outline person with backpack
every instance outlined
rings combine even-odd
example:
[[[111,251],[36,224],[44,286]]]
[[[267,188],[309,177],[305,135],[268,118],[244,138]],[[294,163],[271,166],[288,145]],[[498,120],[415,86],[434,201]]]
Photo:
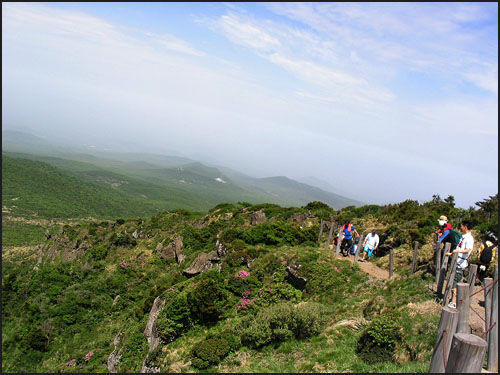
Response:
[[[457,284],[463,280],[464,272],[468,265],[467,259],[471,253],[473,249],[474,245],[474,239],[471,232],[473,225],[470,221],[464,221],[461,225],[461,230],[463,234],[457,246],[454,250],[445,253],[446,256],[451,256],[455,253],[459,254],[458,255],[455,274],[453,282],[452,293],[452,300],[448,306],[452,308],[456,308],[456,294]]]
[[[377,233],[376,235],[377,230],[374,228],[366,237],[363,243],[364,248],[363,249],[363,256],[361,260],[359,261],[363,262],[368,261],[371,259],[372,254],[377,248],[379,244],[379,237]],[[365,256],[367,256],[366,260]]]
[[[497,242],[497,237],[492,233],[490,232],[486,235],[485,239],[481,244],[478,250],[478,257],[477,262],[479,266],[477,275],[477,279],[482,283],[483,283],[488,268],[491,262],[495,257],[498,250],[497,245],[493,242]]]
[[[344,224],[341,229],[344,233],[344,235],[341,244],[341,252],[344,257],[348,256],[349,254],[349,249],[351,248],[352,244],[352,235],[353,231],[357,236],[358,237],[360,237],[360,235],[352,224],[350,224],[350,220],[346,220]]]
[[[440,227],[436,233],[440,233],[440,237],[437,241],[438,245],[442,244],[451,243],[450,250],[454,250],[461,238],[461,234],[457,231],[453,229],[446,216],[441,216],[438,221]]]

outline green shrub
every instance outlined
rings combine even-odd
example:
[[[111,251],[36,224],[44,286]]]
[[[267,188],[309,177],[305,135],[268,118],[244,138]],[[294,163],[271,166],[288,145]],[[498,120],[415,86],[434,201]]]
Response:
[[[191,319],[191,312],[186,292],[181,292],[174,297],[168,298],[166,301],[164,310],[159,315],[157,322],[157,327],[160,338],[165,342],[171,342],[189,329],[192,324]]]
[[[201,369],[209,367],[209,366],[218,364],[230,351],[230,347],[226,339],[222,337],[218,337],[214,338],[210,338],[199,342],[195,344],[191,352],[192,361],[192,365],[197,368]]]
[[[201,323],[212,323],[217,321],[222,314],[227,300],[227,293],[221,284],[212,278],[208,278],[197,283],[189,292],[188,296],[187,296],[192,318]]]
[[[402,328],[399,322],[400,315],[395,312],[387,312],[374,318],[370,324],[363,331],[358,341],[357,347],[357,351],[361,359],[368,363],[374,363],[388,361],[392,361],[396,344],[400,342],[402,338],[401,333]]]
[[[128,234],[117,233],[113,233],[109,239],[109,244],[112,246],[119,247],[117,246],[130,247],[135,246],[137,243],[135,239],[133,238]]]
[[[292,337],[303,338],[318,334],[322,331],[328,319],[325,307],[320,304],[314,303],[308,303],[300,304],[295,306],[288,302],[277,304],[261,310],[254,316],[247,315],[242,320],[236,331],[240,333],[241,344],[256,348],[272,343],[276,343],[284,341]]]
[[[253,291],[263,286],[262,284],[255,275],[251,274],[245,278],[235,277],[238,275],[233,275],[229,277],[227,284],[228,289],[232,292],[237,295],[242,296],[245,291]]]
[[[103,244],[99,244],[92,247],[86,254],[90,259],[95,260],[102,260],[106,258],[110,249],[107,246]]]

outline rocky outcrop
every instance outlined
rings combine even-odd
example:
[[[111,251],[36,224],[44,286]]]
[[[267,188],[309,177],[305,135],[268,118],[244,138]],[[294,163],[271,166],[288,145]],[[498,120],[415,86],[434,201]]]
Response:
[[[265,213],[261,210],[252,214],[251,219],[251,224],[252,226],[260,224],[265,222],[266,221],[266,217]]]
[[[221,243],[219,239],[217,239],[216,242],[216,247],[217,255],[220,257],[224,257],[226,254],[226,247]]]
[[[157,328],[157,324],[158,316],[164,308],[165,304],[165,300],[159,296],[155,298],[148,318],[144,332],[144,335],[149,345],[148,354],[144,360],[141,369],[140,373],[156,373],[160,372],[160,368],[154,365],[149,359],[149,353],[153,352],[158,346],[161,342],[158,332]]]
[[[159,296],[155,298],[148,318],[144,332],[144,336],[145,336],[148,342],[149,346],[149,351],[147,352],[152,352],[159,345],[160,341],[159,335],[157,329],[157,321],[159,313],[163,310],[165,304],[165,300]]]
[[[201,273],[213,267],[214,263],[220,261],[220,257],[218,256],[216,251],[213,251],[209,253],[202,253],[198,255],[189,268],[185,269],[183,272],[186,276],[191,277]]]
[[[292,221],[299,224],[301,226],[309,226],[308,223],[309,220],[315,217],[315,214],[314,214],[310,212],[305,212],[307,213],[294,213],[291,218]]]
[[[182,263],[185,259],[185,255],[182,253],[183,241],[182,235],[174,238],[168,246],[163,247],[163,243],[158,243],[156,248],[156,252],[160,253],[161,258],[166,259],[175,259],[178,264]]]
[[[301,265],[300,263],[295,263],[290,265],[286,268],[286,272],[285,281],[287,282],[296,288],[302,290],[304,289],[307,282],[307,279],[303,277],[299,276],[298,271],[300,269]]]
[[[122,348],[118,348],[120,344],[122,338],[122,334],[120,333],[114,338],[113,342],[114,348],[113,352],[109,355],[107,363],[107,368],[110,373],[117,373],[118,371],[118,367],[123,349]]]
[[[177,236],[179,237],[174,238],[172,245],[173,245],[173,248],[175,255],[176,260],[178,264],[182,263],[185,259],[185,255],[182,253],[183,241],[183,237],[181,236]]]

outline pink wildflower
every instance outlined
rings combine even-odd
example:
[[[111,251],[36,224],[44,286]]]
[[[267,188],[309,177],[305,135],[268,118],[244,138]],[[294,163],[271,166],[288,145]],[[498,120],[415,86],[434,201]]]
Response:
[[[76,359],[74,359],[70,360],[70,361],[66,363],[66,366],[70,367],[71,366],[75,365],[76,361]]]
[[[250,274],[250,273],[244,270],[240,270],[242,271],[239,271],[237,275],[234,276],[234,277],[242,279],[242,280],[251,275]]]
[[[282,265],[286,265],[288,263],[286,261],[282,261],[281,263]]]
[[[272,292],[273,289],[269,287],[267,290],[268,292]]]
[[[89,361],[89,360],[93,355],[94,354],[93,351],[90,351],[90,352],[86,354],[84,358],[86,362]]]
[[[336,266],[332,265],[332,268],[336,271],[338,271],[338,268]]]
[[[121,264],[120,262],[120,265],[122,268],[126,268],[127,266],[127,262],[125,260],[122,260]]]

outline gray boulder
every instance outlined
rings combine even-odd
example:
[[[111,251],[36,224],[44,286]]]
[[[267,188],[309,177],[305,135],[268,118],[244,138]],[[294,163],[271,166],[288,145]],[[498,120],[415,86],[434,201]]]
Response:
[[[159,335],[157,329],[157,321],[159,313],[163,310],[165,304],[165,300],[159,296],[155,298],[148,318],[144,332],[144,336],[145,336],[149,344],[149,348],[148,352],[152,352],[160,343]]]
[[[183,241],[183,237],[181,236],[177,236],[179,237],[174,238],[173,243],[172,241],[173,251],[174,251],[176,260],[178,264],[182,263],[185,259],[185,255],[182,253]]]
[[[212,268],[214,264],[221,260],[218,256],[216,251],[213,251],[209,253],[202,253],[198,255],[189,268],[185,269],[183,272],[186,276],[191,277],[204,272],[205,271]]]
[[[122,334],[120,333],[113,339],[114,348],[113,352],[109,355],[107,363],[107,368],[110,373],[117,373],[118,371],[118,367],[123,349],[124,348],[118,348],[122,338]]]
[[[251,219],[251,224],[252,226],[260,224],[266,221],[266,217],[265,213],[261,210],[252,214]]]

